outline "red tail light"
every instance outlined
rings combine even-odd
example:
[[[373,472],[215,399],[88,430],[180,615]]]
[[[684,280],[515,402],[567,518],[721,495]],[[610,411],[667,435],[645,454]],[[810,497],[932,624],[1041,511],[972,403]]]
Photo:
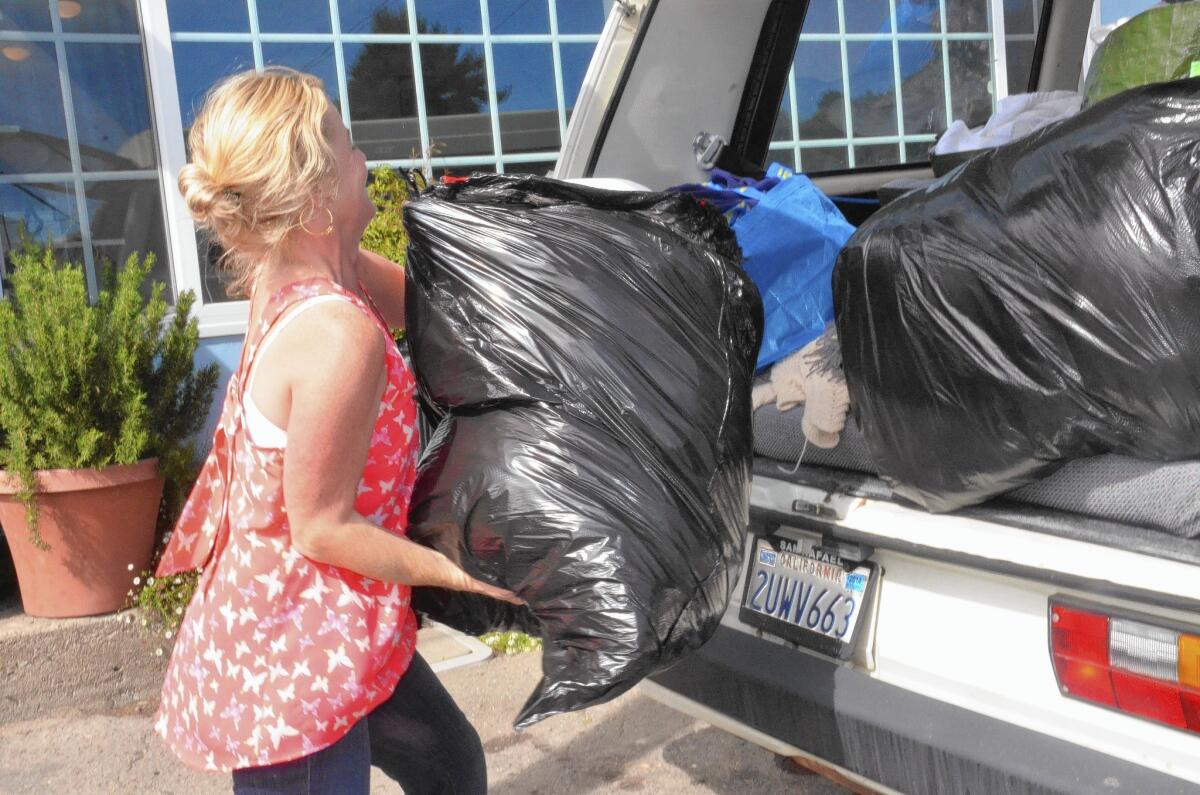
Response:
[[[1182,691],[1178,684],[1167,683],[1114,669],[1112,675],[1117,704],[1120,710],[1181,728],[1188,728],[1184,714],[1182,700]]]
[[[1051,614],[1051,630],[1054,661],[1060,687],[1064,692],[1082,699],[1115,706],[1116,702],[1109,670],[1109,642],[1108,621],[1107,616],[1055,606]]]
[[[1185,631],[1156,622],[1128,618],[1101,608],[1086,607],[1050,600],[1050,629],[1051,651],[1057,682],[1064,695],[1113,708],[1119,711],[1200,734],[1200,668],[1196,653],[1200,648],[1200,631]]]

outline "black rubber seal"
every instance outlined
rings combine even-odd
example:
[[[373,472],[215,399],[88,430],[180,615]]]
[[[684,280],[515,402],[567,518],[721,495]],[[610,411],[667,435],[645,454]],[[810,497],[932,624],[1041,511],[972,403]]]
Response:
[[[629,54],[626,59],[612,97],[604,115],[584,172],[585,177],[593,177],[596,167],[613,120],[647,34],[655,12],[659,4],[659,0],[653,0],[645,9]]]

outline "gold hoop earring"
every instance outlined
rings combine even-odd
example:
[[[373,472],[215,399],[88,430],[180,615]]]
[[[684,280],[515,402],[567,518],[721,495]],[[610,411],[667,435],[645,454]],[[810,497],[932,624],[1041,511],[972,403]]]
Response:
[[[326,211],[329,217],[329,223],[325,230],[319,235],[318,235],[307,228],[302,218],[300,221],[299,224],[302,230],[311,235],[316,236],[327,236],[333,231],[334,225],[334,219],[331,210],[326,206]]]

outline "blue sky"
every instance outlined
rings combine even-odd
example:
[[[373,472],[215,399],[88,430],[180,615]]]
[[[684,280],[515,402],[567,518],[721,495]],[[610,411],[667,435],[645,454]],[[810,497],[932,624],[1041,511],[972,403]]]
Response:
[[[1157,0],[1101,0],[1101,24],[1108,24],[1124,17],[1132,16],[1152,6],[1157,4]]]

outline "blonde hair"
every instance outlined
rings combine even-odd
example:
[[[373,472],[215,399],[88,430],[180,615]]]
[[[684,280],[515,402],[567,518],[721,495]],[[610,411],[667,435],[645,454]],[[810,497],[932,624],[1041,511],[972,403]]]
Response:
[[[275,264],[283,255],[288,236],[311,216],[313,199],[329,195],[336,187],[336,162],[321,121],[331,104],[318,77],[283,67],[270,67],[261,72],[245,71],[224,79],[210,90],[188,136],[191,162],[180,170],[178,185],[196,225],[210,231],[225,252],[218,265],[229,277],[227,291],[234,296],[247,295],[262,266]]]

